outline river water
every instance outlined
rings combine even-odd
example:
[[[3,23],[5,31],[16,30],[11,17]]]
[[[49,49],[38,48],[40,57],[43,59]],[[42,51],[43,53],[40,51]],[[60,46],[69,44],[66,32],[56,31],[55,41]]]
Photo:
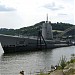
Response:
[[[0,45],[0,75],[19,75],[19,73],[22,69],[23,71],[24,69],[25,75],[35,75],[35,73],[41,71],[39,70],[45,71],[49,71],[51,67],[51,65],[57,65],[58,64],[60,59],[62,56],[62,55],[66,57],[67,59],[65,60],[70,60],[71,56],[71,54],[74,54],[75,52],[75,46],[65,47],[53,49],[52,50],[50,49],[51,50],[41,51],[34,52],[22,53],[8,54],[4,54]]]

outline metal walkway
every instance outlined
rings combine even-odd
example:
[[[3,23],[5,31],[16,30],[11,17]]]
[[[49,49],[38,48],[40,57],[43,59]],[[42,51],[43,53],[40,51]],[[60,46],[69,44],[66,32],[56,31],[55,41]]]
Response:
[[[66,33],[72,30],[73,29],[75,29],[75,25],[67,29],[61,33],[56,35],[57,38],[61,37]]]

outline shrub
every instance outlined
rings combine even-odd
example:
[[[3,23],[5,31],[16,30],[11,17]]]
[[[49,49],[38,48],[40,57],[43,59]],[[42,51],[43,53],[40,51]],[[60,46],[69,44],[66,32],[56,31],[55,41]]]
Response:
[[[70,62],[73,63],[75,62],[75,54],[71,54],[71,58]]]
[[[64,68],[66,65],[66,58],[62,56],[61,60],[60,58],[60,63],[59,64],[61,68],[61,69],[65,69]]]

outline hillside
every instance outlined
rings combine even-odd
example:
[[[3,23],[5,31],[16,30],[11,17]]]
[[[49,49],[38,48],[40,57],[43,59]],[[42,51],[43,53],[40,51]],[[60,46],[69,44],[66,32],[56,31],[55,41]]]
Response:
[[[31,26],[25,27],[18,29],[12,29],[0,28],[0,34],[13,35],[24,35],[33,36],[37,36],[39,30],[41,30],[42,26],[42,24],[46,21],[41,21],[43,22],[36,23],[36,24]],[[58,22],[56,23],[51,23],[53,32],[54,36],[55,35],[62,31],[63,31],[68,28],[74,25],[68,23],[64,23],[60,22],[61,23]],[[73,31],[69,32],[69,34],[73,34],[74,31],[72,30]]]

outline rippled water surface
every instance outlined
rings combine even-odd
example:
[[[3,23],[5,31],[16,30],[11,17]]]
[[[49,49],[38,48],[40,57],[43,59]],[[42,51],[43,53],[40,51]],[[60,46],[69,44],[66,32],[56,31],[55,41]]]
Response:
[[[3,75],[18,75],[21,70],[24,70],[26,74],[24,75],[34,75],[35,73],[40,71],[41,70],[47,71],[50,70],[50,66],[53,65],[59,64],[58,63],[60,59],[61,56],[62,58],[62,54],[64,56],[66,56],[67,60],[69,60],[71,56],[71,54],[75,53],[75,46],[72,46],[70,47],[57,48],[55,49],[43,51],[32,52],[24,53],[26,52],[22,53],[8,54],[4,54],[1,47],[0,48],[0,74]]]

